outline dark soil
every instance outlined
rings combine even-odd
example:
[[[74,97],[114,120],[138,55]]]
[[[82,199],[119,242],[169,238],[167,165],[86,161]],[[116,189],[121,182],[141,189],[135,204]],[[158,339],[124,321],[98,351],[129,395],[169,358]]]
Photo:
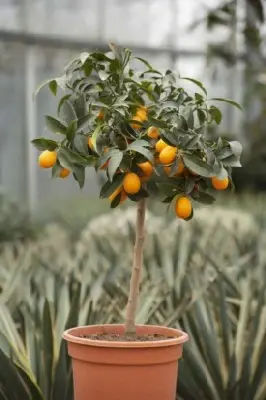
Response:
[[[161,341],[169,339],[174,337],[168,337],[158,334],[137,336],[128,334],[126,335],[122,335],[111,333],[102,333],[98,334],[86,335],[81,335],[80,337],[94,340],[107,341],[134,342],[140,342],[157,341]]]

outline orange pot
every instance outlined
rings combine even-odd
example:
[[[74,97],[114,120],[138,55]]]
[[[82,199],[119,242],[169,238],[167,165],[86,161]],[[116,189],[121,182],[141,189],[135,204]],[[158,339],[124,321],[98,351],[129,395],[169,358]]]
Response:
[[[188,339],[188,335],[181,331],[165,327],[141,325],[137,326],[137,335],[158,334],[166,336],[171,338],[159,341],[133,342],[103,341],[83,338],[79,336],[103,333],[109,333],[124,334],[124,325],[96,325],[73,328],[63,333],[63,337],[68,343],[68,352],[72,359],[75,400],[174,400],[176,396],[176,389],[178,370],[178,360],[182,355],[183,345]]]

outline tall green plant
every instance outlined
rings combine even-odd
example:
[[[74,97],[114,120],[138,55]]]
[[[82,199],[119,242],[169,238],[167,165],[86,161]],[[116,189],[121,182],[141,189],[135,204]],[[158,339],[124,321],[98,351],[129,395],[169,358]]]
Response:
[[[236,101],[220,98],[208,99],[206,89],[201,82],[187,77],[181,78],[194,83],[201,90],[190,96],[182,87],[170,69],[163,73],[152,67],[148,61],[138,57],[133,57],[129,49],[120,49],[110,43],[111,52],[105,53],[97,51],[90,53],[83,53],[66,67],[63,76],[46,82],[54,96],[61,88],[65,94],[58,102],[58,118],[46,115],[46,124],[49,131],[61,135],[62,139],[55,140],[43,138],[33,139],[33,144],[40,150],[39,165],[44,168],[52,168],[52,177],[66,178],[72,172],[81,189],[85,182],[85,167],[93,167],[96,171],[105,170],[107,180],[101,188],[100,197],[111,199],[111,207],[115,208],[127,199],[137,203],[136,236],[127,310],[125,321],[126,334],[136,334],[136,325],[135,321],[144,247],[146,199],[161,191],[165,198],[164,203],[174,203],[177,216],[187,221],[193,219],[193,211],[191,200],[211,204],[215,199],[207,192],[211,184],[217,189],[226,189],[231,178],[231,168],[241,166],[239,161],[242,149],[238,142],[230,142],[221,139],[216,142],[207,140],[204,128],[214,121],[219,124],[222,118],[221,112],[212,102],[223,101],[242,109]],[[132,61],[137,61],[144,65],[144,71],[136,72],[132,66]]]

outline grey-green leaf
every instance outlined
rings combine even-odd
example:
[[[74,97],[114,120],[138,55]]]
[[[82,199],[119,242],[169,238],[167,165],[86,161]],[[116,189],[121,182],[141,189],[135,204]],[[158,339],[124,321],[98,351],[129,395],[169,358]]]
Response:
[[[231,141],[229,142],[229,146],[230,146],[233,153],[236,157],[240,157],[240,156],[242,152],[242,147],[241,143],[240,143],[237,141]]]
[[[68,140],[68,141],[72,143],[74,139],[77,128],[77,120],[75,120],[71,122],[67,128],[66,136]]]
[[[237,102],[233,100],[224,98],[213,98],[209,100],[224,102],[225,102],[232,105],[236,107],[242,111],[243,111],[243,110],[240,104]]]
[[[123,152],[117,150],[117,152],[111,156],[110,160],[109,158],[108,169],[108,173],[110,181],[112,181],[115,173],[119,167],[123,157]]]
[[[204,177],[209,177],[213,176],[213,171],[212,167],[205,162],[199,158],[195,156],[187,154],[183,154],[183,159],[184,163],[186,166],[188,168],[193,172]]]
[[[220,110],[216,107],[215,106],[211,106],[209,109],[209,113],[210,113],[213,119],[217,124],[218,126],[221,123],[222,119],[222,114]]]
[[[224,166],[233,167],[240,167],[242,166],[240,162],[239,158],[234,155],[231,156],[227,158],[222,160],[222,162]]]
[[[127,150],[130,150],[135,151],[141,154],[150,161],[153,162],[154,157],[152,152],[150,151],[145,147],[136,141],[135,141],[128,146]]]
[[[82,187],[83,189],[85,182],[85,168],[86,167],[82,166],[75,165],[73,168],[73,174],[74,178],[78,183],[81,189]]]
[[[195,84],[196,85],[207,95],[207,91],[205,87],[203,86],[202,82],[199,81],[195,79],[187,77],[182,77],[181,79],[189,81]]]
[[[73,106],[69,100],[67,98],[63,103],[60,109],[60,114],[59,112],[60,117],[67,125],[71,123],[73,121],[77,119],[77,116]]]
[[[42,138],[36,138],[38,139],[33,139],[31,142],[37,149],[42,151],[45,150],[53,151],[57,149],[58,147],[58,143],[55,141],[50,139]]]
[[[46,127],[47,125],[48,130],[54,133],[60,134],[64,134],[65,135],[67,130],[67,126],[65,125],[60,121],[51,116],[47,116],[45,117],[46,123]]]
[[[112,182],[108,181],[105,183],[101,189],[100,193],[100,197],[102,198],[106,198],[110,196],[116,189],[122,185],[123,179],[123,175],[121,174],[122,175],[118,174],[120,175],[115,175]]]

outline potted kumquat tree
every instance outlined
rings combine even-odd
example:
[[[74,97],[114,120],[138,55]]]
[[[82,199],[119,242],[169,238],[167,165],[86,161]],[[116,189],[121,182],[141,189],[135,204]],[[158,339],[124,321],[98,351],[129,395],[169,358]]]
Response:
[[[131,67],[133,56],[129,49],[119,49],[111,43],[111,51],[106,53],[101,52],[83,53],[69,64],[61,77],[45,82],[55,96],[60,88],[64,93],[58,104],[58,118],[46,116],[46,125],[49,131],[59,135],[59,140],[40,138],[33,140],[34,145],[42,152],[39,157],[39,165],[43,168],[51,168],[53,178],[67,178],[71,172],[81,189],[85,183],[85,168],[90,167],[104,174],[106,178],[100,192],[100,198],[109,198],[112,209],[125,202],[135,202],[137,207],[136,234],[132,271],[125,322],[120,325],[98,325],[72,328],[62,335],[68,344],[68,352],[72,358],[75,400],[148,400],[175,400],[179,360],[182,354],[183,343],[188,340],[188,335],[176,329],[161,326],[137,325],[135,320],[141,276],[145,231],[145,214],[148,198],[161,195],[163,203],[172,205],[178,218],[189,222],[193,217],[193,202],[213,204],[215,190],[224,190],[233,185],[231,177],[232,167],[240,167],[241,145],[235,141],[230,142],[221,138],[216,141],[208,140],[206,134],[207,124],[220,124],[222,117],[221,111],[213,103],[224,101],[241,108],[235,101],[221,98],[208,99],[206,89],[199,81],[189,78],[178,78],[169,70],[163,73],[155,69],[145,59],[134,57],[134,62],[139,62],[145,67],[140,73]],[[190,96],[180,84],[185,79],[197,85],[199,91]]]

